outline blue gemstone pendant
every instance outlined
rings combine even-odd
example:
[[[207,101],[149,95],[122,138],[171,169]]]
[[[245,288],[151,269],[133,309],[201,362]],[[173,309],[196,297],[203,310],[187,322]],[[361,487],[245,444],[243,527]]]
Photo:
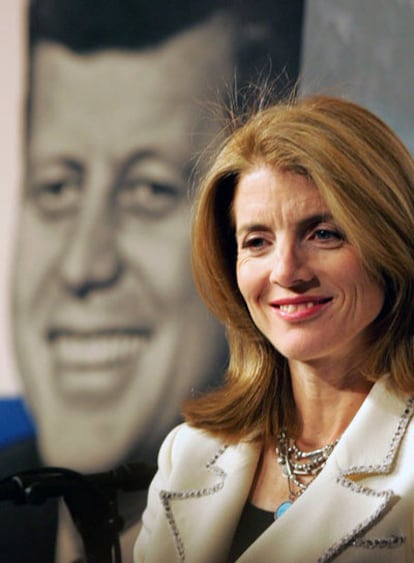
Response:
[[[278,507],[274,513],[274,518],[275,520],[281,517],[290,507],[293,504],[292,501],[283,501]]]

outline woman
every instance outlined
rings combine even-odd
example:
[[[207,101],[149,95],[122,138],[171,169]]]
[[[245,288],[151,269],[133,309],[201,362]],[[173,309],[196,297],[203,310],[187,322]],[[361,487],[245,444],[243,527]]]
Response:
[[[135,547],[135,561],[215,563],[228,561],[301,563],[320,561],[357,562],[414,561],[414,425],[411,419],[414,409],[413,302],[414,292],[414,162],[407,150],[384,123],[361,107],[341,99],[314,97],[261,110],[229,136],[200,189],[193,234],[194,272],[199,291],[215,315],[226,325],[231,351],[225,386],[185,405],[186,422],[166,438],[159,455],[159,470],[152,484],[142,530]]]

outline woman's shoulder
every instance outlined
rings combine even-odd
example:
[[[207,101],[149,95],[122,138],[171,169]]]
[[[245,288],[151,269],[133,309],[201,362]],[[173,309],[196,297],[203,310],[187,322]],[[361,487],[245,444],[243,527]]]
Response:
[[[216,452],[225,446],[224,441],[202,430],[191,426],[186,423],[182,423],[174,428],[166,437],[161,447],[159,455],[159,465],[171,465],[184,464],[188,462],[194,463],[197,458],[201,460],[207,459],[214,456]]]
[[[162,447],[166,447],[172,449],[178,453],[183,449],[185,450],[194,446],[198,448],[203,447],[215,447],[223,445],[223,441],[219,438],[210,434],[204,430],[193,427],[186,423],[183,423],[172,429],[165,439]]]

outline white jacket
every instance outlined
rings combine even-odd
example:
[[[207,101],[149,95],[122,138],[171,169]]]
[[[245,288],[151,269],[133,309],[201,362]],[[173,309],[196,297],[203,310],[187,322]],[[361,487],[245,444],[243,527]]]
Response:
[[[239,558],[240,563],[308,563],[334,561],[341,563],[414,563],[414,424],[412,417],[414,410],[414,399],[395,394],[384,379],[376,383],[331,455],[322,471],[305,492],[282,517],[273,523]],[[168,435],[159,453],[159,469],[150,487],[147,507],[143,515],[143,525],[134,550],[134,563],[169,563],[176,561],[191,563],[225,563],[240,516],[249,493],[261,450],[254,445],[246,443],[228,447],[203,432],[181,425]]]

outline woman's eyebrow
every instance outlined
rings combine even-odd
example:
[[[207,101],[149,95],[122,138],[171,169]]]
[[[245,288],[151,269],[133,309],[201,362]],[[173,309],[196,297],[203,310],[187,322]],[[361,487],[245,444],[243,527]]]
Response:
[[[308,227],[311,225],[315,225],[319,223],[328,222],[333,220],[332,214],[328,212],[323,213],[319,213],[304,217],[299,221],[298,225],[299,229]],[[269,226],[263,223],[246,223],[248,224],[241,225],[239,229],[237,229],[236,234],[237,237],[244,235],[246,233],[258,231],[270,231]]]
[[[245,234],[250,232],[263,231],[270,231],[269,226],[262,223],[247,223],[249,224],[242,225],[236,232],[236,237],[239,237]]]
[[[316,225],[319,223],[327,222],[331,222],[333,221],[333,217],[331,213],[327,212],[325,213],[321,213],[310,215],[312,216],[305,217],[299,221],[299,227],[308,227],[312,225]]]

